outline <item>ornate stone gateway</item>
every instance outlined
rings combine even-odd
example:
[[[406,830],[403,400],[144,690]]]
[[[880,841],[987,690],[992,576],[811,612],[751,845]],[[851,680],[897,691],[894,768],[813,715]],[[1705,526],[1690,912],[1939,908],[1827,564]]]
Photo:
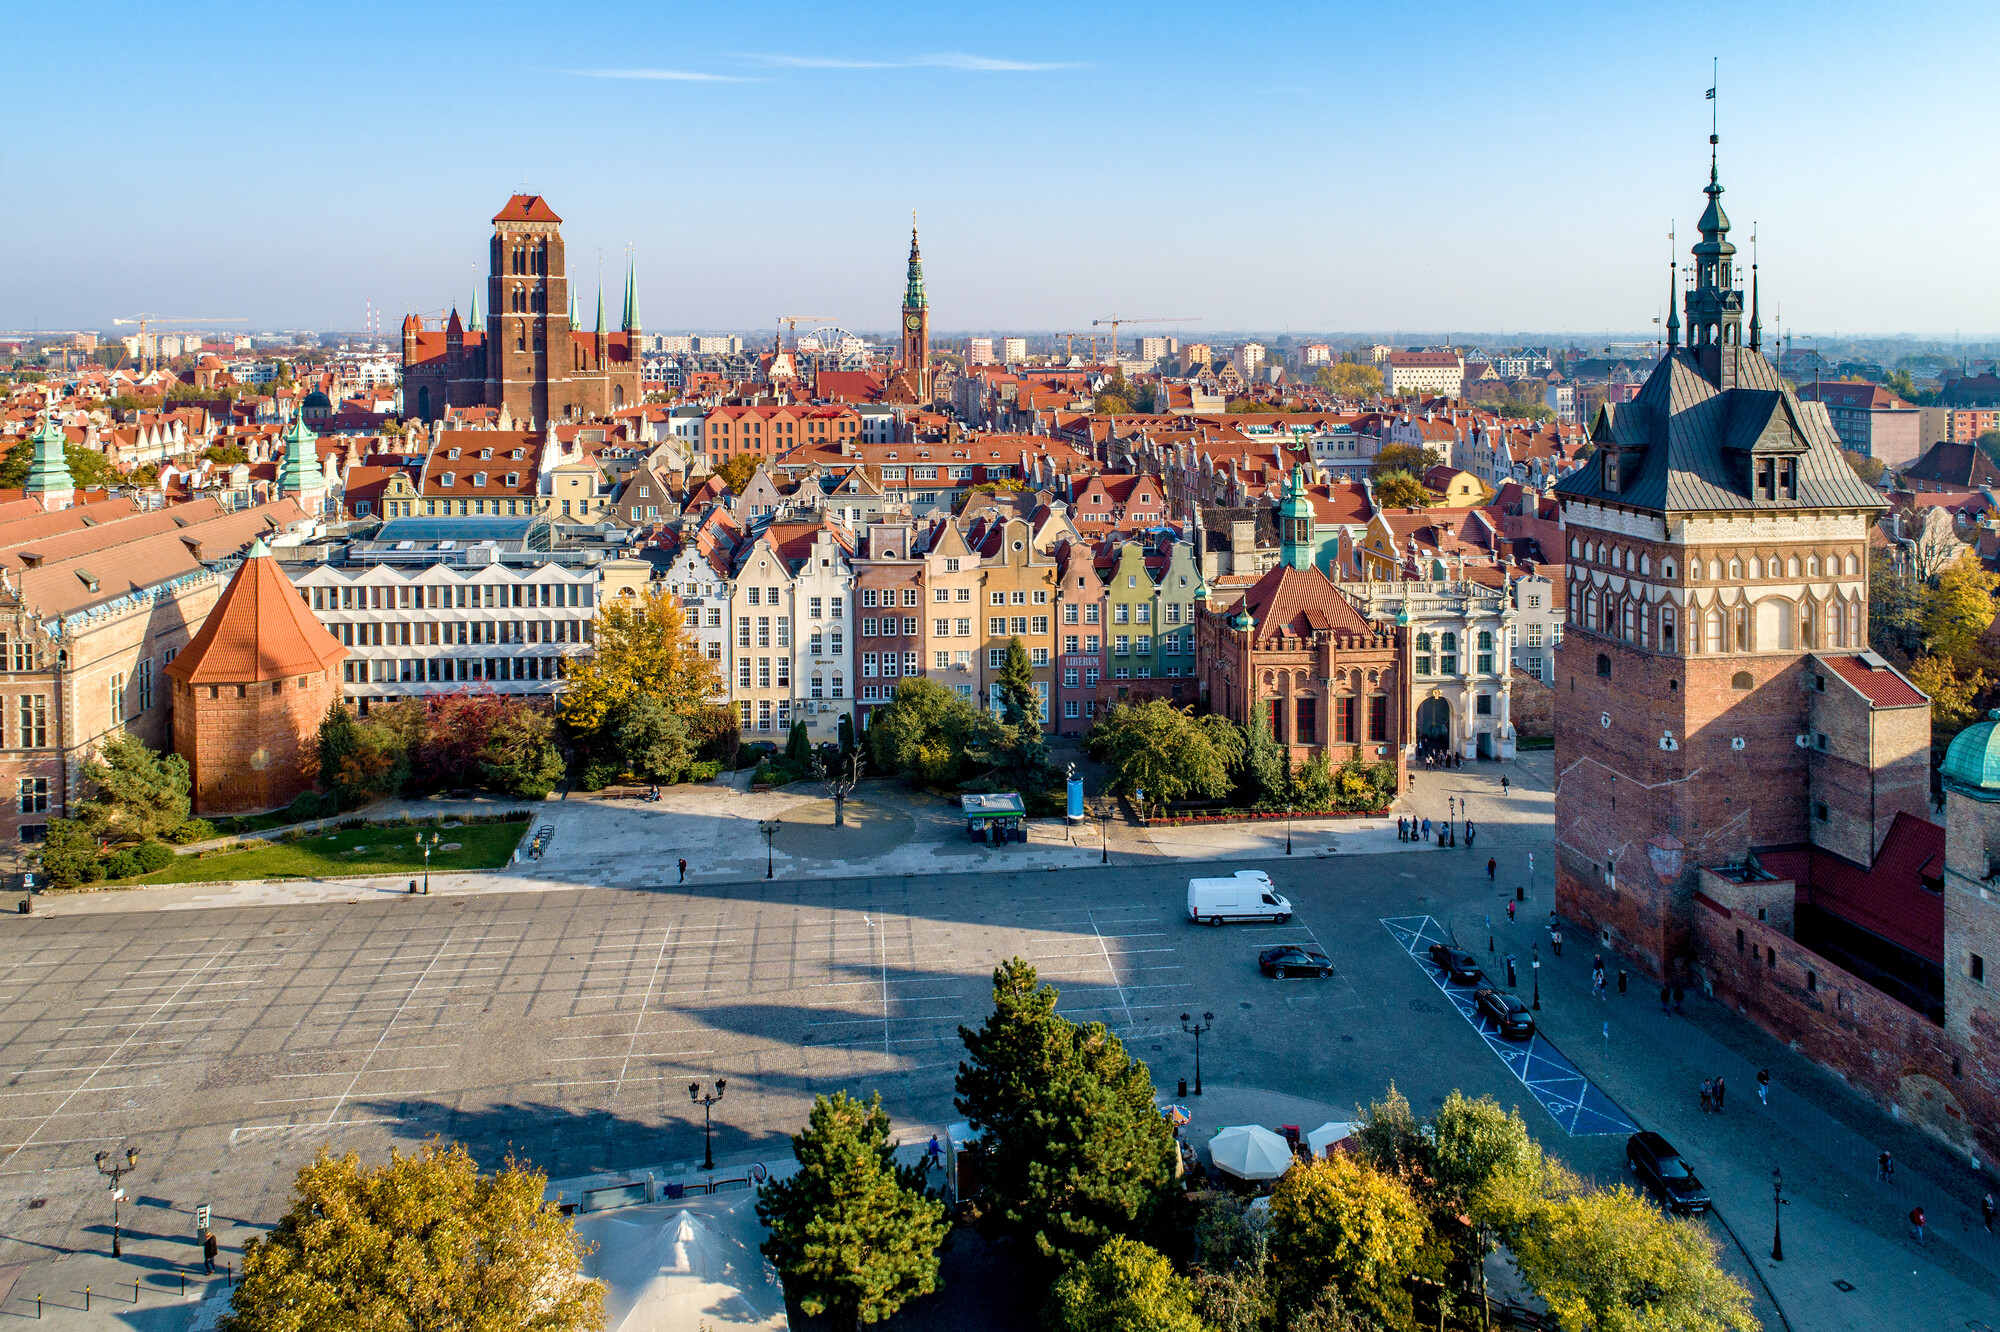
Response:
[[[1418,740],[1423,744],[1434,746],[1448,746],[1451,741],[1451,709],[1441,692],[1435,691],[1420,704],[1416,715]]]

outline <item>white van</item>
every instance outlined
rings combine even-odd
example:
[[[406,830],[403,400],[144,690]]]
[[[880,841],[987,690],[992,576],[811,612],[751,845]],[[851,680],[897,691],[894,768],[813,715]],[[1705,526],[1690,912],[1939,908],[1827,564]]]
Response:
[[[1286,898],[1278,894],[1268,876],[1261,871],[1242,871],[1230,877],[1190,879],[1188,886],[1188,914],[1191,921],[1218,926],[1227,920],[1288,922],[1292,915],[1292,906]]]

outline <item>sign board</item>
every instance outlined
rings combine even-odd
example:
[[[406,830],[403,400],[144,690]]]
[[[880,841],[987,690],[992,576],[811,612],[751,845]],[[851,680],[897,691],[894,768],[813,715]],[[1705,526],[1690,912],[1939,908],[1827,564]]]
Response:
[[[195,1217],[195,1228],[198,1234],[207,1232],[210,1228],[211,1208],[209,1204],[201,1204],[196,1208]]]

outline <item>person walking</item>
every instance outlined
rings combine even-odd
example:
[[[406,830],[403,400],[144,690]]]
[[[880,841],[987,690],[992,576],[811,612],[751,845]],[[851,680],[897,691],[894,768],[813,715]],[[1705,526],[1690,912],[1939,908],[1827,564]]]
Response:
[[[1926,1217],[1922,1207],[1918,1206],[1913,1208],[1909,1214],[1913,1237],[1920,1246],[1924,1243],[1926,1224]]]
[[[1399,842],[1407,842],[1407,822],[1405,818],[1399,816],[1398,821],[1398,830]]]
[[[1562,941],[1562,935],[1559,928],[1551,928],[1550,934],[1553,956],[1558,959],[1561,957]]]
[[[1509,777],[1503,774],[1500,780],[1500,784],[1502,789],[1503,797],[1509,793]]]
[[[685,858],[678,859],[679,882],[684,884],[686,880],[687,866],[687,862]]]
[[[1497,859],[1489,857],[1487,868],[1489,877],[1489,884],[1496,882],[1497,874]],[[1510,916],[1511,914],[1511,902],[1510,904]]]
[[[1718,1113],[1723,1112],[1725,1097],[1725,1080],[1719,1075],[1714,1081],[1714,1094],[1715,1108]]]
[[[1673,1010],[1675,1014],[1684,1014],[1683,1002],[1684,998],[1684,989],[1676,984],[1673,988]]]
[[[1507,913],[1510,925],[1515,922],[1516,910],[1516,902],[1510,899],[1506,905]]]
[[[1768,1107],[1768,1097],[1771,1079],[1768,1069],[1760,1069],[1757,1078],[1757,1089],[1761,1104]]]
[[[1606,984],[1604,970],[1600,967],[1594,970],[1593,975],[1594,994],[1600,1001],[1606,999]]]
[[[214,1231],[206,1231],[204,1235],[202,1246],[205,1276],[213,1273],[213,1265],[218,1253],[218,1244]]]
[[[1659,996],[1662,1015],[1671,1015],[1670,1003],[1671,993],[1670,987],[1663,985]]]
[[[1989,1191],[1983,1197],[1981,1207],[1984,1228],[1989,1234],[1993,1233],[1996,1217],[2000,1217],[2000,1207],[1997,1208],[1993,1193]]]
[[[1476,829],[1474,824],[1469,820],[1464,824],[1465,842],[1467,850],[1473,849],[1476,835]]]
[[[1894,1164],[1890,1151],[1884,1150],[1878,1157],[1878,1174],[1881,1182],[1888,1183],[1893,1182]]]
[[[1712,1083],[1708,1080],[1704,1080],[1700,1087],[1700,1107],[1703,1113],[1708,1113],[1712,1111],[1713,1100]]]

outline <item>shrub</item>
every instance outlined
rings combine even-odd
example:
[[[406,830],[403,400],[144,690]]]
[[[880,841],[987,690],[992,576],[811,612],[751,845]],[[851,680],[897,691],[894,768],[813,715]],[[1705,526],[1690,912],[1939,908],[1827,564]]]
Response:
[[[578,783],[584,791],[596,791],[601,790],[617,781],[624,775],[622,765],[606,763],[592,763],[585,766],[579,774]]]
[[[684,775],[684,780],[690,782],[701,782],[711,780],[718,775],[722,765],[716,761],[699,761],[690,765]]]
[[[322,802],[320,797],[312,792],[304,792],[297,796],[285,810],[285,817],[292,822],[306,822],[322,817]]]
[[[130,851],[142,872],[148,873],[163,869],[172,864],[177,858],[174,852],[162,842],[149,840],[140,843]]]
[[[105,858],[101,861],[104,877],[115,880],[133,877],[141,872],[141,865],[131,850],[121,850]]]
[[[186,845],[211,839],[222,834],[216,825],[207,819],[194,818],[186,821],[167,834],[167,840],[178,845]]]
[[[103,876],[103,869],[97,853],[96,839],[81,822],[63,818],[51,818],[41,853],[42,869],[53,886],[68,887],[95,881]]]
[[[275,840],[280,843],[289,844],[299,842],[318,835],[317,833],[310,833],[303,829],[294,827],[285,829],[277,834]]]

